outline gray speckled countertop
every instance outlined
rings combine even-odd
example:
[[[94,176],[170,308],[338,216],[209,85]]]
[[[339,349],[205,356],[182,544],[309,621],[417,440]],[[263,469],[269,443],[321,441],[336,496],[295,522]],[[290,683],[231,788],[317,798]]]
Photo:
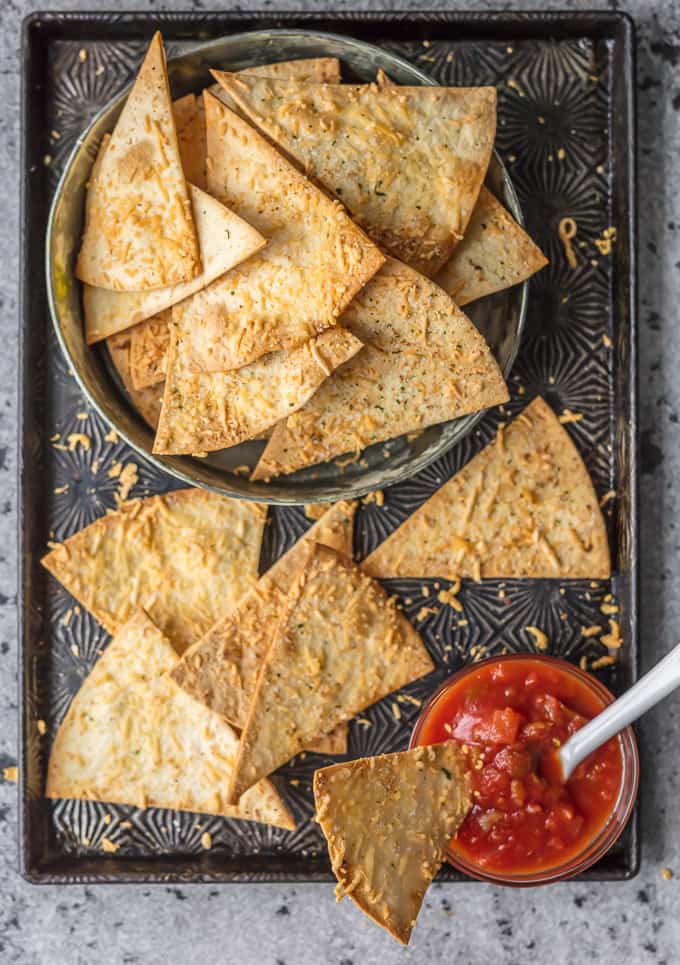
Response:
[[[468,963],[549,961],[553,963],[680,963],[680,753],[680,693],[645,719],[641,729],[643,860],[640,876],[626,884],[568,884],[540,890],[506,890],[471,884],[433,887],[427,896],[410,949],[404,951],[346,902],[336,908],[331,885],[196,886],[192,887],[37,887],[26,884],[16,873],[16,786],[0,779],[0,961],[5,965],[99,963],[186,964],[217,961],[247,965],[365,965],[424,960]],[[680,561],[680,534],[674,521],[678,500],[673,478],[680,476],[680,322],[680,2],[633,0],[629,3],[566,0],[540,4],[544,8],[626,8],[637,21],[640,219],[640,369],[642,548],[642,660],[647,668],[676,641],[680,615],[680,591],[675,582],[675,567]],[[32,0],[0,0],[0,245],[0,482],[5,483],[0,496],[0,768],[16,763],[16,458],[16,350],[19,213],[19,29],[22,16],[39,8],[87,10],[99,6],[94,0],[63,0],[33,4]],[[104,9],[183,9],[220,7],[209,0],[166,0],[144,3],[119,0],[101,5]],[[265,0],[256,7],[324,9],[316,0]],[[391,3],[334,0],[336,8],[391,8]],[[468,4],[477,9],[526,7],[524,0]],[[425,9],[448,8],[447,0],[428,0]],[[671,882],[661,877],[664,866],[676,871]],[[401,9],[420,5],[402,0]]]

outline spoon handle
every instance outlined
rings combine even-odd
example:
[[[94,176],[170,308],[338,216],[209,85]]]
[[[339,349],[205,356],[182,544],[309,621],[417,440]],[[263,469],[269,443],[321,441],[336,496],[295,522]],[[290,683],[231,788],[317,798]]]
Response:
[[[565,782],[574,770],[587,756],[638,718],[650,708],[667,696],[680,685],[680,644],[678,644],[657,664],[623,695],[617,699],[572,736],[561,748],[559,753]]]

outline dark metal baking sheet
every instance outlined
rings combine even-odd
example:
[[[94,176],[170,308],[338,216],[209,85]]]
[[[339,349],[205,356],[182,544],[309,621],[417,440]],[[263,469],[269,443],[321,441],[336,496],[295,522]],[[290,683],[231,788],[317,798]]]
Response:
[[[512,400],[503,413],[489,413],[472,436],[427,471],[385,493],[385,506],[363,505],[358,517],[355,550],[363,556],[493,436],[497,422],[518,411],[538,391],[561,413],[566,407],[584,417],[567,426],[585,459],[599,494],[617,493],[606,505],[616,573],[611,582],[490,580],[464,586],[462,616],[446,607],[419,620],[422,581],[391,581],[437,662],[436,673],[406,689],[418,698],[427,695],[440,679],[480,652],[532,649],[526,625],[539,625],[548,632],[553,652],[575,660],[596,655],[597,645],[581,636],[580,627],[603,621],[600,605],[609,592],[616,597],[624,642],[617,665],[600,676],[616,692],[637,677],[636,331],[635,327],[633,25],[622,14],[214,14],[48,14],[31,16],[23,26],[23,141],[21,365],[21,491],[20,540],[22,567],[20,699],[21,708],[20,859],[23,875],[36,882],[331,880],[323,839],[310,819],[310,780],[323,759],[310,754],[282,769],[278,782],[303,821],[294,833],[203,816],[197,833],[195,816],[154,809],[145,811],[86,802],[46,802],[42,795],[50,741],[71,699],[108,637],[38,565],[48,540],[64,538],[113,506],[116,483],[107,474],[114,460],[138,463],[140,481],[132,495],[165,491],[174,483],[107,438],[108,427],[87,409],[56,346],[48,318],[43,275],[43,241],[51,192],[73,141],[95,112],[131,79],[152,31],[162,29],[171,54],[207,38],[250,28],[295,27],[347,34],[396,50],[446,84],[496,84],[499,91],[498,146],[518,190],[529,229],[552,262],[531,284],[527,333],[511,380]],[[416,708],[405,703],[398,721],[387,698],[364,715],[372,726],[351,725],[351,757],[405,747]],[[640,863],[637,814],[615,848],[584,877],[609,880],[633,877]],[[309,523],[301,509],[273,510],[262,561],[267,566]],[[576,219],[578,268],[568,269],[556,231],[560,218]],[[91,447],[70,452],[53,444],[80,430],[92,439]],[[603,256],[594,244],[611,225],[618,231],[612,253]],[[101,854],[103,835],[121,844],[115,856]],[[208,853],[201,850],[200,833],[210,829],[215,847]],[[445,881],[459,878],[447,865],[440,874]],[[47,723],[47,735],[39,735],[37,720]]]

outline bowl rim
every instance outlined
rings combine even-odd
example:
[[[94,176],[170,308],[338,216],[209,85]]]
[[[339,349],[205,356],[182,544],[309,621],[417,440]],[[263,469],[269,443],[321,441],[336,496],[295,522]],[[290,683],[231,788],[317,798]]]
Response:
[[[54,234],[57,211],[72,168],[91,132],[105,115],[123,103],[134,83],[134,79],[95,113],[88,125],[79,133],[66,159],[51,200],[45,234],[44,264],[48,310],[60,349],[70,366],[73,377],[88,403],[105,421],[111,424],[120,438],[140,457],[162,472],[190,486],[197,486],[222,495],[270,505],[292,506],[360,498],[381,486],[380,481],[361,483],[361,477],[342,492],[323,492],[329,485],[322,482],[317,492],[306,493],[294,492],[289,496],[240,491],[237,475],[224,470],[225,484],[221,485],[199,478],[181,467],[193,457],[179,456],[158,456],[130,437],[128,432],[104,413],[87,384],[68,348],[61,326],[55,291],[53,267]],[[226,40],[237,42],[248,38],[253,42],[273,35],[279,40],[300,38],[336,43],[369,55],[378,53],[416,78],[422,86],[440,86],[430,75],[400,55],[347,35],[324,31],[283,28],[272,28],[246,31],[222,36],[194,45],[180,54],[167,58],[168,72],[172,73],[172,64],[199,55],[205,55]],[[460,432],[453,438],[428,447],[419,455],[410,459],[397,471],[392,472],[386,486],[393,486],[412,478],[469,436],[488,410],[484,409],[450,420],[460,425]],[[519,295],[515,340],[501,369],[506,380],[515,363],[526,324],[529,283],[528,278],[516,285]],[[524,228],[524,216],[513,182],[494,145],[492,158],[500,173],[513,218]],[[141,419],[134,404],[125,392],[125,401]]]

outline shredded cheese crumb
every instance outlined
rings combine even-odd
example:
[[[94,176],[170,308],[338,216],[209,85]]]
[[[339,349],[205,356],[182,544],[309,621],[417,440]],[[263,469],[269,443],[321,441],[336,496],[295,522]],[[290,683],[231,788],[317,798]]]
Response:
[[[577,267],[577,261],[575,253],[571,243],[577,232],[577,225],[573,218],[565,217],[559,222],[558,233],[560,240],[564,246],[565,254],[569,266],[573,269]]]
[[[619,612],[619,607],[613,604],[603,603],[600,608],[601,612],[606,615],[615,614]]]
[[[18,766],[10,766],[3,768],[3,776],[4,780],[9,782],[16,783],[18,782]]]
[[[523,628],[534,637],[535,645],[536,649],[540,651],[546,651],[549,646],[549,640],[546,634],[538,628],[534,626],[528,626]]]
[[[201,843],[202,847],[206,850],[210,850],[212,846],[212,838],[211,834],[206,830],[201,836]]]
[[[457,597],[461,585],[459,580],[456,580],[448,590],[441,590],[438,595],[439,602],[452,607],[457,612],[463,612],[463,607],[460,601]]]
[[[616,227],[608,227],[602,232],[602,237],[595,240],[595,244],[601,255],[609,255],[611,252],[613,243],[616,241]]]
[[[47,726],[45,721],[39,718],[36,723],[37,729],[40,735],[43,736],[47,733]]]
[[[618,649],[622,646],[622,642],[619,623],[615,620],[609,619],[610,633],[601,637],[601,643],[609,649]]]
[[[602,632],[602,627],[599,625],[591,625],[590,627],[581,627],[581,636],[586,638],[596,636]]]
[[[119,442],[119,437],[115,429],[111,428],[109,432],[104,437],[105,441],[115,444]]]
[[[119,849],[120,845],[116,843],[105,837],[103,837],[101,843],[102,849],[105,853],[109,853],[111,854],[116,853]]]
[[[376,490],[369,493],[362,499],[362,503],[367,505],[373,503],[380,507],[384,506],[384,494],[382,490]]]
[[[661,875],[664,880],[669,881],[673,878],[673,873],[671,869],[666,867],[661,870]]]
[[[577,422],[583,420],[583,413],[577,413],[566,408],[563,412],[559,417],[559,421],[561,424],[565,424]]]
[[[613,347],[613,343],[611,339],[608,334],[603,334],[602,339],[602,341],[606,348],[611,348]]]
[[[85,450],[90,450],[91,446],[91,440],[89,436],[84,433],[73,433],[68,435],[67,439],[68,447],[68,451],[74,452],[79,445]]]
[[[616,498],[616,493],[614,490],[610,490],[604,494],[599,503],[600,507],[603,508],[611,501]]]
[[[616,661],[615,657],[609,655],[605,655],[595,660],[591,665],[591,670],[597,670],[609,666],[613,665]]]
[[[123,468],[120,474],[118,491],[115,495],[116,504],[118,508],[127,501],[130,492],[139,480],[138,470],[136,464],[132,463],[128,463]]]

